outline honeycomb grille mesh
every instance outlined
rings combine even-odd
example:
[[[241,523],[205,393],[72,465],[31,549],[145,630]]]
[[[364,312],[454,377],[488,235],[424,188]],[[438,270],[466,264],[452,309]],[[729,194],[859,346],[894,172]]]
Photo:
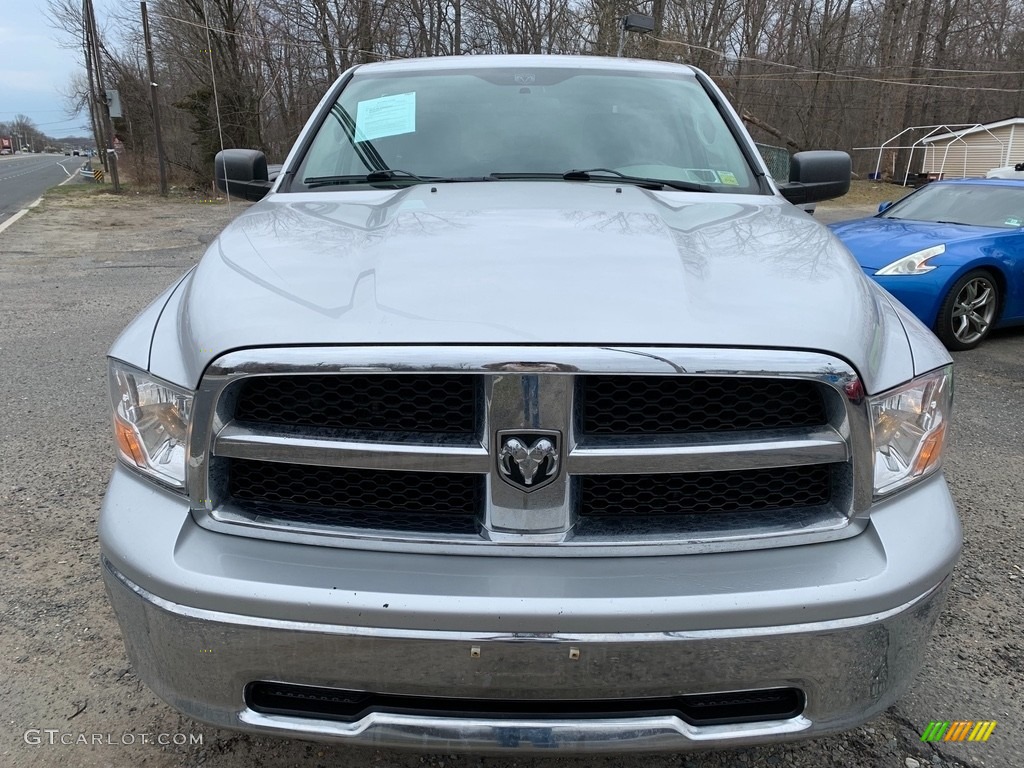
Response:
[[[827,503],[831,496],[831,472],[828,465],[809,466],[721,472],[639,475],[591,475],[578,477],[582,516],[655,517],[701,514],[753,512],[772,509],[809,507]]]
[[[718,377],[652,376],[592,376],[579,377],[577,387],[582,433],[594,435],[627,435],[670,434],[805,427],[823,425],[827,420],[823,399],[820,391],[813,382],[795,380]]]
[[[317,427],[376,432],[406,432],[472,435],[477,427],[477,394],[479,377],[471,375],[421,374],[353,374],[349,375],[297,375],[253,377],[243,382],[235,410],[235,419],[260,424]]]
[[[210,477],[221,500],[255,517],[255,524],[302,524],[341,529],[480,537],[487,500],[486,474],[435,472],[426,463],[420,472],[329,467],[217,456]],[[290,427],[298,434],[317,428],[372,433],[358,439],[397,444],[412,440],[424,445],[477,444],[482,430],[491,430],[484,417],[483,374],[436,374],[420,372],[385,374],[312,374],[262,375],[246,378],[233,390],[235,419],[245,424]],[[710,444],[720,440],[712,433],[810,427],[828,424],[824,387],[813,381],[764,377],[604,375],[581,374],[575,382],[575,427],[581,437],[594,436],[593,444],[617,445],[624,453],[674,434],[707,433]],[[825,514],[832,499],[834,478],[840,502],[846,486],[837,466],[823,464],[730,471],[572,476],[572,507],[587,535],[602,535],[618,525],[622,536],[732,526],[803,508],[807,515]],[[601,441],[616,435],[633,439]]]
[[[308,524],[432,532],[474,533],[483,496],[484,478],[473,474],[388,471],[309,466],[231,458],[229,462],[229,493],[232,499],[252,510],[277,519]]]

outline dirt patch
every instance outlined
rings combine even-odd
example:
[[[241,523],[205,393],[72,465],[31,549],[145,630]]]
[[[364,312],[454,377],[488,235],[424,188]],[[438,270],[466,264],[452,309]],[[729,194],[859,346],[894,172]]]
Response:
[[[889,201],[895,201],[914,191],[912,187],[905,187],[889,183],[854,180],[848,193],[840,198],[821,202],[819,206],[825,208],[838,208],[850,206],[870,206],[876,209],[879,203]]]
[[[144,254],[190,249],[208,243],[222,227],[249,204],[212,197],[179,196],[166,198],[130,193],[115,196],[104,188],[82,185],[70,185],[50,191],[24,219],[15,224],[17,234],[5,243],[4,256],[14,264],[39,263],[53,258],[82,259],[104,264],[122,264]]]

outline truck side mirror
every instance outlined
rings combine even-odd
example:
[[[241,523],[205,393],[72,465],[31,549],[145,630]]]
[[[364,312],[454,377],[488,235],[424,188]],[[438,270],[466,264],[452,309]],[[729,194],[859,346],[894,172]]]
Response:
[[[215,183],[221,191],[252,201],[257,201],[263,198],[270,190],[272,183],[269,179],[267,161],[264,153],[258,150],[242,149],[229,149],[218,152],[215,158]]]
[[[852,173],[852,164],[849,156],[846,152],[817,150],[797,153],[791,157],[789,182],[780,185],[780,191],[786,199],[795,204],[810,203],[842,196],[849,191]]]
[[[893,205],[893,201],[885,201],[880,203],[878,207],[878,214],[883,212]]]

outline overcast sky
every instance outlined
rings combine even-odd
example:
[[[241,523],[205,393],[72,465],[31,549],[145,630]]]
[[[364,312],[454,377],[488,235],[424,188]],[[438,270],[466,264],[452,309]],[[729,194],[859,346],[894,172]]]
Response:
[[[53,137],[90,134],[87,112],[69,120],[60,91],[66,90],[72,74],[85,71],[74,51],[62,48],[57,42],[57,33],[48,23],[45,0],[2,0],[0,16],[0,121],[9,121],[19,114],[28,115],[42,132]],[[103,8],[106,3],[95,2],[99,23],[103,27]]]

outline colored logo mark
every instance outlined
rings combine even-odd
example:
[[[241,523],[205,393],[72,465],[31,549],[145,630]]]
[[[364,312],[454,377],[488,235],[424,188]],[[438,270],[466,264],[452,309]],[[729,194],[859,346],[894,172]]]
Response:
[[[972,741],[983,742],[988,740],[997,725],[997,721],[931,721],[920,737],[922,742],[955,741]]]

